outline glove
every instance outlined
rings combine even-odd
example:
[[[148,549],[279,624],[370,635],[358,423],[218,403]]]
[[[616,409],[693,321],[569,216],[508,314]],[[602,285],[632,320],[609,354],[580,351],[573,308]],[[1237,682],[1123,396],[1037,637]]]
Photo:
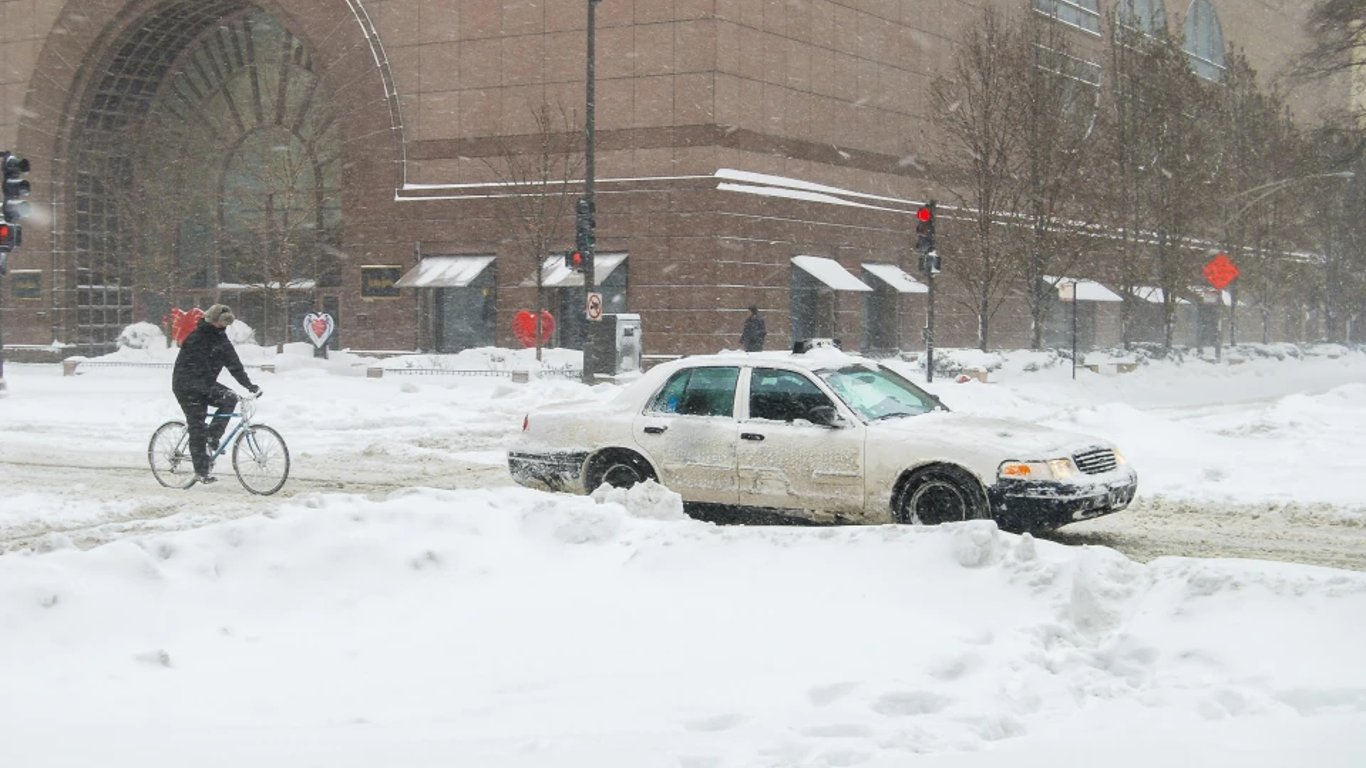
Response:
[[[259,398],[262,394],[262,389],[256,385],[252,385],[249,389],[249,392],[254,396]]]

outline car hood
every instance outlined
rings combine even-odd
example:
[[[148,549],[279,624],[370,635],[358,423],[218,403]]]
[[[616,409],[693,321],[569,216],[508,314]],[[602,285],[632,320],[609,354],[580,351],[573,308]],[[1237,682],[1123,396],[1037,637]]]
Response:
[[[869,425],[870,438],[881,435],[897,439],[913,435],[920,445],[939,443],[961,447],[969,446],[996,459],[1034,460],[1067,456],[1089,447],[1113,447],[1110,442],[1092,436],[1060,430],[1024,421],[976,416],[953,412],[939,411],[918,416],[874,422]]]

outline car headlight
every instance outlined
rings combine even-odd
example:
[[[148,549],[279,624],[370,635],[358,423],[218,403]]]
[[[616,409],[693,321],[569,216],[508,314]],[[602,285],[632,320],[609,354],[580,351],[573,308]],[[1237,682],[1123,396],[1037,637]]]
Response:
[[[997,473],[1004,478],[1035,480],[1067,480],[1076,475],[1076,469],[1070,459],[1061,458],[1042,461],[1011,461],[1002,463]]]
[[[1127,459],[1121,451],[1117,448],[1113,448],[1113,454],[1118,465],[1124,465],[1128,463]]]

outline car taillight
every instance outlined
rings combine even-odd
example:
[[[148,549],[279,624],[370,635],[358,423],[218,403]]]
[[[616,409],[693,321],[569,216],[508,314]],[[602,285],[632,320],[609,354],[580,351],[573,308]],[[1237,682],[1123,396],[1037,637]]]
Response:
[[[522,431],[527,431],[529,426],[529,414],[524,416],[524,419],[522,425]]]

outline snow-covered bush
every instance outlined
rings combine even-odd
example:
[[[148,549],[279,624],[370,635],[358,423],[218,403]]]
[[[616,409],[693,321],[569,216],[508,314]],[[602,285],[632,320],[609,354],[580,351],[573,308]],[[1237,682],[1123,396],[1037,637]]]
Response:
[[[118,348],[123,348],[143,350],[148,349],[164,349],[167,345],[167,338],[160,327],[150,322],[139,322],[124,328],[117,339]]]

